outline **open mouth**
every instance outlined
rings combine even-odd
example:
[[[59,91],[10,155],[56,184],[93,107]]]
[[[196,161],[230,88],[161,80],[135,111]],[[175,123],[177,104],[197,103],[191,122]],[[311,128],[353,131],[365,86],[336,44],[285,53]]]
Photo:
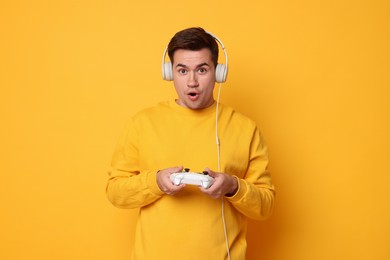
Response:
[[[195,92],[191,92],[187,94],[190,100],[194,101],[198,99],[199,95],[200,94]]]

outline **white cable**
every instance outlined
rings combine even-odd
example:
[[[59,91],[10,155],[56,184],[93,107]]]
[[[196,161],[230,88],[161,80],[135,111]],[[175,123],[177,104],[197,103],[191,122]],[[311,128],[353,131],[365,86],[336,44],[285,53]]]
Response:
[[[218,172],[221,172],[221,162],[220,149],[220,145],[218,131],[218,123],[219,109],[219,105],[221,89],[222,83],[219,84],[217,100],[216,105],[216,139],[217,149],[218,159]],[[222,204],[222,219],[223,223],[225,240],[228,257],[228,260],[230,260],[230,250],[228,241],[228,237],[225,219],[224,206],[224,197],[221,198]]]
[[[222,218],[223,222],[224,230],[225,239],[227,252],[228,256],[228,260],[230,260],[230,250],[228,241],[228,237],[226,225],[224,211],[224,199],[222,196]]]
[[[221,170],[220,155],[220,145],[218,131],[218,124],[219,110],[219,106],[220,98],[221,88],[222,84],[221,83],[219,84],[217,100],[216,105],[216,120],[215,124],[216,134],[215,132],[216,136],[217,151],[218,159],[218,172],[222,171]]]

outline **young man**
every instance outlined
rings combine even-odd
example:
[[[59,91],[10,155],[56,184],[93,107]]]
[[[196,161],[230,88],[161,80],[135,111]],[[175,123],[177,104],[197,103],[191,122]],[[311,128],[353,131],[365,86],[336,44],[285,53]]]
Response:
[[[120,208],[141,208],[136,229],[133,259],[159,260],[166,259],[207,260],[232,259],[236,260],[245,259],[247,218],[261,220],[266,218],[272,213],[274,198],[274,191],[267,165],[268,161],[267,148],[255,123],[231,108],[222,104],[217,105],[213,95],[216,78],[216,69],[218,58],[218,45],[215,38],[201,28],[190,28],[179,32],[172,38],[168,46],[168,52],[172,65],[172,77],[178,99],[161,103],[138,113],[130,120],[120,140],[114,153],[107,186],[107,196],[114,205]],[[181,171],[185,167],[197,172],[207,171],[209,176],[214,177],[214,183],[208,188],[185,184],[173,185],[170,175]],[[218,122],[218,132],[219,148],[216,142],[216,122]]]

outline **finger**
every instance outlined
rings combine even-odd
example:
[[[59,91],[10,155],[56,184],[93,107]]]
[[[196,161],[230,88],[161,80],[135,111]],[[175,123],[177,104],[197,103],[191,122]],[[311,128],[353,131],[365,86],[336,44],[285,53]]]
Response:
[[[176,185],[172,185],[174,186],[170,189],[169,190],[169,191],[165,193],[169,195],[174,195],[181,191],[185,186],[185,184],[181,184],[177,186]]]
[[[214,177],[216,176],[216,173],[207,167],[206,167],[204,171],[205,172],[207,172],[209,176]]]
[[[184,167],[182,166],[179,166],[171,168],[172,172],[170,173],[175,173],[183,171]]]

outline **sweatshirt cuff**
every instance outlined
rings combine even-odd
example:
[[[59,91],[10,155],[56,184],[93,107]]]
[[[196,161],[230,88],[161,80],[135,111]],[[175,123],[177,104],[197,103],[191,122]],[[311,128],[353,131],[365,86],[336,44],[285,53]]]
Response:
[[[235,176],[238,182],[238,189],[236,193],[232,196],[229,197],[225,196],[225,198],[232,202],[236,202],[243,198],[247,192],[247,188],[246,184],[244,180],[239,178]]]
[[[160,190],[160,189],[157,183],[156,176],[158,171],[157,170],[155,171],[150,171],[147,176],[147,184],[152,193],[153,193],[160,196],[164,194],[164,192]]]

